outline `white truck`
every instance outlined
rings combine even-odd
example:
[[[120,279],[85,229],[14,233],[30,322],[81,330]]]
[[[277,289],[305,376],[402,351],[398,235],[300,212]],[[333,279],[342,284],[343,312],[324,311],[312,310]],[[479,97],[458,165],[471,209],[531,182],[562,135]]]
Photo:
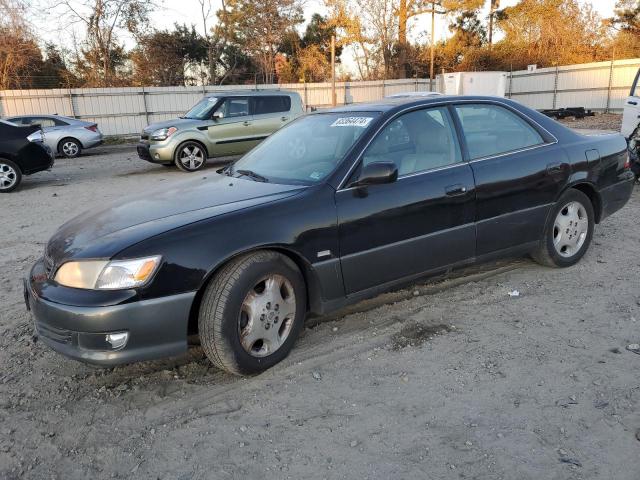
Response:
[[[623,113],[621,132],[628,142],[629,150],[631,161],[632,169],[636,175],[637,180],[640,176],[640,68],[636,75],[629,94],[625,102]]]

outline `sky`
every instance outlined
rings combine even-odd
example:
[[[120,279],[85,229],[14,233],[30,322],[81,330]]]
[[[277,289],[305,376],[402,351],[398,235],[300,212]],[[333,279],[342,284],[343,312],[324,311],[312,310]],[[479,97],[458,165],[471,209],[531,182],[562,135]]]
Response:
[[[171,29],[175,23],[195,24],[197,30],[203,34],[202,17],[198,0],[157,0],[161,7],[154,9],[150,19],[152,26],[157,29]],[[43,42],[51,42],[71,49],[74,43],[74,29],[76,38],[82,39],[82,25],[71,25],[68,20],[62,17],[38,7],[38,3],[44,5],[47,0],[31,0],[35,10],[43,13],[34,17],[33,22]],[[419,39],[426,43],[429,37],[430,23],[430,15],[416,17],[410,26],[410,36],[412,40]],[[602,17],[612,17],[616,0],[579,0],[583,3],[591,4]],[[306,0],[304,8],[304,15],[307,20],[315,13],[326,13],[322,0]],[[435,36],[437,41],[449,35],[446,19],[440,16],[436,16]],[[346,48],[341,58],[345,70],[349,71],[354,69],[352,53]],[[212,11],[209,26],[216,22],[215,13],[221,6],[220,0],[212,0]],[[500,0],[500,9],[517,4],[519,0]],[[131,48],[134,44],[133,39],[129,38],[123,38],[127,47]],[[488,0],[484,15],[488,14]],[[499,32],[495,38],[499,40]]]

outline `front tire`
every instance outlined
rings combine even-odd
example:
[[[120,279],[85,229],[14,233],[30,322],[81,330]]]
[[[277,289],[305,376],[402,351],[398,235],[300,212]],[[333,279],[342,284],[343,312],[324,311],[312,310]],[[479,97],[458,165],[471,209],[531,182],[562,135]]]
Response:
[[[22,174],[20,168],[15,163],[8,159],[0,158],[0,193],[8,193],[16,189],[20,184],[22,180]]]
[[[65,138],[59,142],[58,149],[59,154],[67,158],[74,158],[78,157],[81,153],[82,149],[81,145],[79,141],[73,138]]]
[[[592,203],[588,196],[576,189],[569,189],[560,197],[552,211],[547,222],[543,237],[538,247],[532,254],[533,259],[543,265],[553,267],[568,267],[577,263],[585,254],[590,244],[593,234],[595,223],[595,217]]]
[[[268,369],[282,360],[288,355],[303,325],[306,312],[306,292],[304,278],[295,264],[287,257],[272,251],[261,251],[242,256],[228,263],[213,279],[204,292],[198,318],[199,334],[203,350],[212,363],[217,367],[237,375],[255,374]]]
[[[179,169],[185,172],[194,172],[204,167],[207,157],[206,151],[200,143],[193,141],[187,141],[178,146],[174,154],[174,163]]]

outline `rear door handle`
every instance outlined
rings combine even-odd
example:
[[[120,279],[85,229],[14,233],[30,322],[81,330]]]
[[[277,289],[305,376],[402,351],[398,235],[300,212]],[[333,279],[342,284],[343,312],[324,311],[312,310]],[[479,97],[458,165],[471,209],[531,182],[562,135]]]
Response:
[[[455,184],[457,185],[453,185],[445,187],[445,192],[447,196],[458,196],[463,195],[467,192],[467,188],[463,185],[459,184]]]
[[[554,174],[561,173],[563,169],[561,163],[554,163],[552,164],[548,164],[546,168],[546,172],[549,174]]]
[[[289,118],[290,117],[282,116],[281,119],[281,121],[287,121]]]
[[[243,124],[244,126],[248,126],[252,124],[251,123],[250,121],[244,121]]]
[[[627,104],[632,105],[636,105],[639,103],[636,101],[628,101]]]

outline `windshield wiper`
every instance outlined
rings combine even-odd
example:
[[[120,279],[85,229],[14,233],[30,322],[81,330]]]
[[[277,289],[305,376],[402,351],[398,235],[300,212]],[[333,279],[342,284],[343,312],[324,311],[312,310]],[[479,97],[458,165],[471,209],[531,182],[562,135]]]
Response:
[[[240,169],[239,170],[235,170],[235,172],[241,175],[247,176],[254,179],[255,180],[261,182],[268,182],[269,180],[265,177],[250,170],[246,170]]]

